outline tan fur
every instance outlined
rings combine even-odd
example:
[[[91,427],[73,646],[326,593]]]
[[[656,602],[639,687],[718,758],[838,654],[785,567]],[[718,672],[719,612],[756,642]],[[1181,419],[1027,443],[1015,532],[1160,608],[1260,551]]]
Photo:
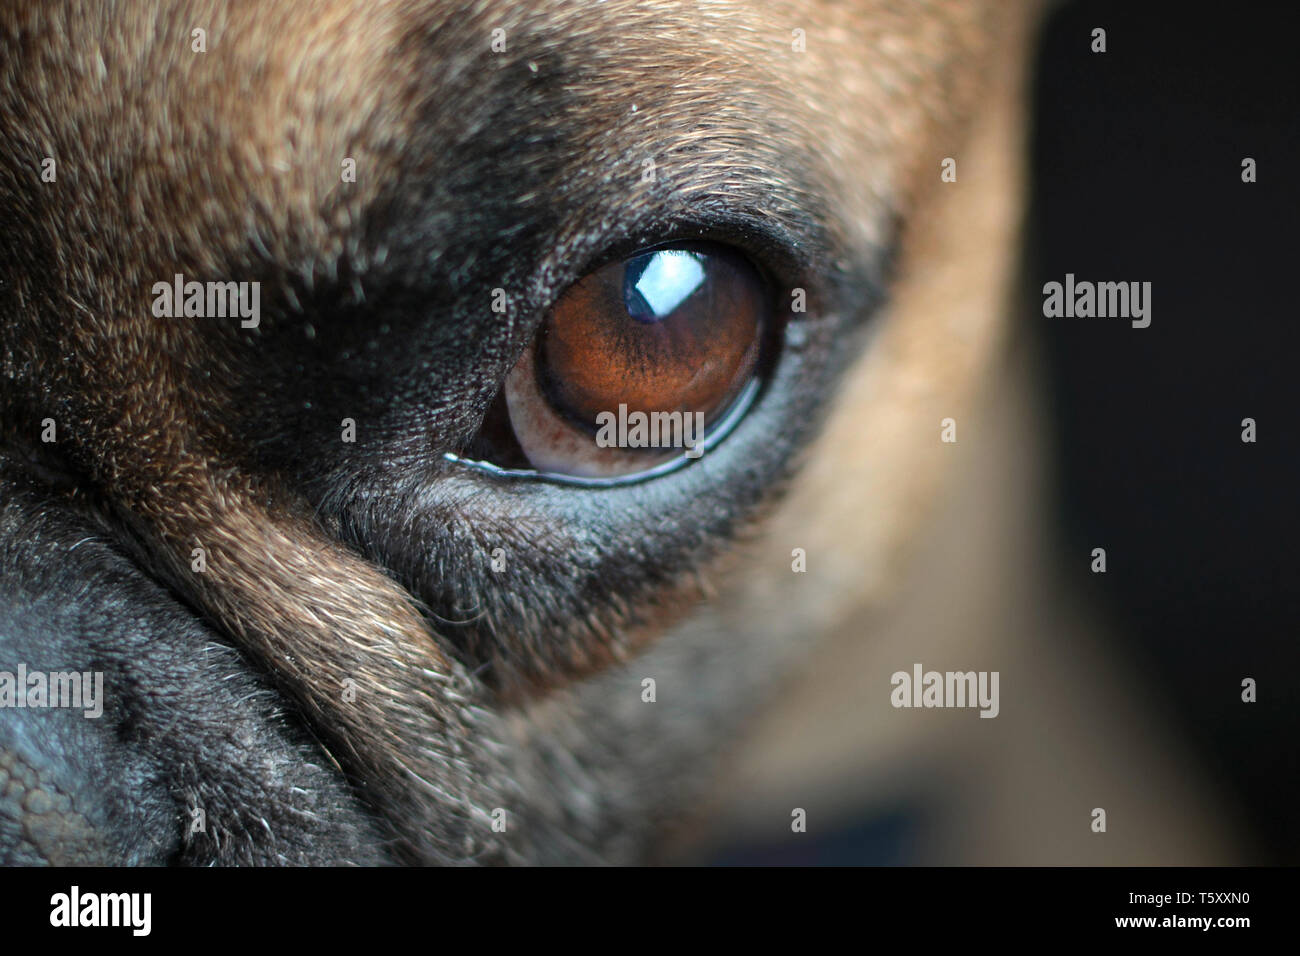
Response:
[[[248,248],[304,282],[384,256],[350,231],[384,184],[401,175],[402,148],[429,103],[417,38],[444,31],[477,44],[499,23],[517,38],[540,24],[590,53],[590,123],[607,134],[590,140],[583,176],[610,177],[645,153],[657,156],[669,180],[677,163],[716,171],[709,188],[728,181],[732,138],[748,131],[754,113],[729,105],[738,100],[760,101],[774,143],[799,142],[812,157],[846,245],[862,249],[886,244],[884,209],[922,224],[906,235],[901,286],[877,342],[861,366],[770,539],[843,556],[818,576],[820,595],[792,597],[787,555],[766,553],[712,612],[735,629],[822,630],[852,611],[843,598],[882,570],[931,485],[916,478],[939,470],[938,419],[954,410],[993,346],[1014,224],[1016,101],[1024,9],[1020,3],[840,4],[707,2],[490,4],[334,2],[305,4],[173,1],[113,5],[23,3],[0,19],[0,31],[59,52],[45,70],[6,77],[13,113],[3,134],[33,170],[40,155],[60,157],[59,202],[23,209],[21,229],[44,237],[65,269],[55,296],[18,281],[7,293],[11,308],[67,318],[54,341],[35,346],[20,329],[2,335],[9,408],[60,420],[69,460],[111,513],[130,524],[157,572],[274,674],[342,765],[392,822],[410,860],[504,856],[485,824],[488,810],[459,789],[470,776],[507,795],[511,786],[479,729],[483,690],[456,669],[404,588],[342,544],[273,479],[240,470],[246,451],[223,424],[239,397],[203,370],[210,347],[190,326],[150,316],[149,284],[176,271],[204,277],[250,263]],[[535,686],[552,686],[625,656],[624,636],[602,624],[610,646],[583,646]],[[470,845],[452,848],[433,834],[449,812],[462,812]],[[337,181],[340,156],[354,157],[362,173],[348,190]],[[960,162],[959,183],[939,185],[939,162],[950,154]],[[189,54],[190,27],[207,28],[209,54]],[[598,210],[575,208],[564,219],[574,236]],[[193,547],[208,549],[208,574],[188,570]],[[781,202],[820,202],[785,182]],[[791,29],[807,30],[807,53],[790,52]],[[361,685],[355,703],[342,703],[341,688],[349,678]],[[469,56],[456,69],[485,69]]]

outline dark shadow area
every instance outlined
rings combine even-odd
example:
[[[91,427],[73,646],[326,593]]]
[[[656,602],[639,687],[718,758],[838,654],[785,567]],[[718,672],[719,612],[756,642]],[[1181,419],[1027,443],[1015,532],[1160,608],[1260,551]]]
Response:
[[[1300,769],[1296,736],[1300,686],[1299,544],[1300,431],[1297,426],[1296,218],[1300,197],[1294,164],[1300,156],[1294,14],[1289,5],[1091,2],[1063,5],[1048,22],[1039,54],[1034,113],[1029,261],[1034,336],[1046,364],[1062,558],[1074,586],[1104,607],[1119,627],[1108,638],[1115,654],[1129,656],[1154,696],[1163,700],[1208,774],[1220,782],[1268,858],[1293,863],[1300,859]],[[1151,282],[1151,327],[1134,329],[1126,319],[1043,317],[1042,284],[1066,277],[1092,281]],[[1107,573],[1091,573],[1091,550],[1106,549]],[[1107,52],[1090,51],[1092,28],[1106,29]],[[1242,703],[1241,682],[1258,681],[1258,703]],[[1242,182],[1242,160],[1256,161],[1257,182]],[[1256,421],[1257,441],[1241,440],[1246,417]]]

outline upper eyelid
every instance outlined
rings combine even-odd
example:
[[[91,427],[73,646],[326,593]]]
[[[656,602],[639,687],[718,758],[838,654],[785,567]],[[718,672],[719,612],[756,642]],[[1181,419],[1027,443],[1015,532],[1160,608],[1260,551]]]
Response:
[[[566,279],[550,288],[545,303],[531,303],[546,311],[570,285],[602,266],[651,249],[679,242],[709,242],[730,246],[745,255],[757,267],[775,291],[802,286],[812,293],[826,291],[822,278],[827,272],[823,264],[832,257],[827,228],[813,218],[800,226],[786,226],[767,211],[744,206],[680,209],[666,214],[649,205],[643,217],[622,223],[613,234],[586,239],[584,252],[570,258],[561,270]],[[543,262],[543,271],[550,271],[556,264]]]

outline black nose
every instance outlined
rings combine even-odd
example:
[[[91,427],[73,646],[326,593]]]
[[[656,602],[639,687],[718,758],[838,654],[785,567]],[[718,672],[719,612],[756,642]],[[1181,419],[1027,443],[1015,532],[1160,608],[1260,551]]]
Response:
[[[377,839],[340,775],[331,770],[305,732],[285,720],[279,699],[234,649],[105,540],[74,499],[49,495],[36,476],[0,449],[0,757],[0,865],[150,865],[211,861],[219,844],[231,861],[272,863],[325,861],[351,857],[372,862]],[[258,840],[266,832],[262,821],[275,830],[273,841]]]

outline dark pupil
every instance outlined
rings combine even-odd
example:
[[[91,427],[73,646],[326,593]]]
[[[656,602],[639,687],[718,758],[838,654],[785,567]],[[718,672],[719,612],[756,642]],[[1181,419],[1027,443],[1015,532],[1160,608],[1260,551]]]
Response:
[[[656,251],[636,256],[626,262],[624,277],[624,300],[628,314],[635,320],[645,323],[657,322],[671,315],[706,283],[705,255],[687,250],[673,249]]]

